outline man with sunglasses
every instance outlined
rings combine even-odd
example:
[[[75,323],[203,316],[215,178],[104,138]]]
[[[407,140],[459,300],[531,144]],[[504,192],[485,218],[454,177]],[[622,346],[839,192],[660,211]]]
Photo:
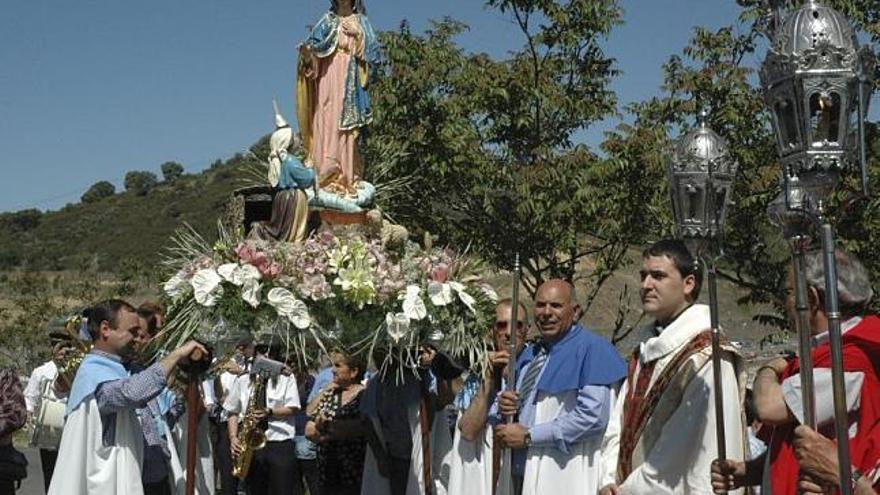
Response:
[[[495,350],[488,355],[490,363],[483,377],[471,373],[466,380],[462,390],[455,399],[455,406],[459,412],[452,453],[449,487],[449,493],[471,493],[475,495],[492,495],[493,469],[493,434],[491,428],[486,428],[489,408],[501,386],[506,367],[510,359],[507,347],[512,329],[516,330],[516,355],[521,356],[526,344],[526,338],[529,330],[526,307],[520,302],[517,314],[517,322],[511,324],[513,302],[510,298],[499,301],[496,306],[494,326],[492,330]]]
[[[564,280],[550,280],[539,286],[535,298],[534,317],[542,339],[523,352],[521,372],[517,376],[516,391],[502,391],[493,407],[493,415],[500,424],[502,418],[514,417],[514,423],[495,426],[495,439],[501,446],[524,452],[525,464],[520,464],[524,454],[515,455],[512,468],[514,476],[522,473],[522,494],[529,495],[556,493],[593,493],[597,492],[600,473],[596,461],[611,408],[612,390],[625,375],[625,364],[613,346],[606,340],[585,329],[576,320],[582,313],[573,286]]]

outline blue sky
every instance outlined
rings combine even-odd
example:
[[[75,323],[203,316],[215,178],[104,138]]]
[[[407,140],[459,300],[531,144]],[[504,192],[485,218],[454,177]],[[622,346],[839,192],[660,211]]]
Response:
[[[160,164],[171,159],[182,163],[188,172],[200,170],[218,158],[226,158],[246,148],[274,127],[270,102],[275,96],[292,121],[295,46],[306,34],[306,27],[326,10],[327,0],[152,0],[148,1],[90,0],[6,0],[0,22],[0,166],[5,180],[0,181],[0,212],[28,208],[55,209],[78,198],[94,182],[108,179],[120,189],[126,170],[149,170],[158,173]],[[681,52],[696,25],[715,27],[735,23],[739,10],[734,0],[622,0],[625,24],[617,28],[606,42],[607,53],[616,58],[623,73],[612,85],[622,103],[643,99],[656,93],[662,77],[661,66],[670,54]],[[466,49],[500,55],[522,43],[509,20],[497,12],[484,10],[482,0],[366,0],[370,18],[376,29],[394,29],[406,18],[417,32],[424,30],[429,19],[450,16],[467,22],[472,29],[459,39]],[[583,136],[587,142],[595,144],[614,120],[600,124]]]

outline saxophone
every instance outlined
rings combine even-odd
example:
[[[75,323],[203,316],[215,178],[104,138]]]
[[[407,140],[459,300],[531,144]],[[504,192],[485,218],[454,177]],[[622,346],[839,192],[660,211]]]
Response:
[[[255,451],[263,448],[266,443],[266,435],[261,420],[256,417],[254,413],[265,406],[265,396],[266,378],[262,373],[252,374],[251,387],[246,414],[240,422],[237,437],[242,449],[241,453],[234,459],[232,473],[236,478],[243,480],[247,477]]]

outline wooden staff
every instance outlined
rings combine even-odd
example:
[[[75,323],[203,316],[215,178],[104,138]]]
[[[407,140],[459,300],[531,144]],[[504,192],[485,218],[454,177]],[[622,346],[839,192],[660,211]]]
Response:
[[[195,495],[195,490],[198,429],[199,418],[202,412],[203,407],[199,388],[201,372],[198,366],[192,365],[202,361],[205,356],[200,350],[196,350],[189,357],[191,365],[189,373],[189,382],[187,388],[187,443],[186,458],[185,495]]]
[[[432,495],[433,491],[432,480],[431,459],[431,447],[430,443],[431,429],[431,424],[429,399],[427,391],[423,383],[421,388],[420,401],[419,405],[420,409],[420,429],[422,445],[423,466],[422,467],[425,491],[425,495]]]

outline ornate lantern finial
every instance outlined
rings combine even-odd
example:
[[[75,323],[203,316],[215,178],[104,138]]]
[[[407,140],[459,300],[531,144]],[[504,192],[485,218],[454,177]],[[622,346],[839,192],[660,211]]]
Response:
[[[791,12],[776,28],[771,45],[760,72],[765,100],[773,116],[773,125],[783,166],[799,178],[801,184],[817,202],[824,201],[836,186],[841,172],[853,163],[852,151],[857,129],[863,150],[864,122],[875,58],[868,47],[860,48],[854,29],[842,14],[816,0],[807,0],[801,7]]]
[[[708,242],[720,237],[731,195],[731,191],[738,164],[730,154],[727,141],[709,128],[707,122],[709,113],[704,110],[700,112],[697,128],[689,132],[676,143],[673,154],[668,164],[669,178],[677,235],[694,245],[698,252],[705,248]]]

